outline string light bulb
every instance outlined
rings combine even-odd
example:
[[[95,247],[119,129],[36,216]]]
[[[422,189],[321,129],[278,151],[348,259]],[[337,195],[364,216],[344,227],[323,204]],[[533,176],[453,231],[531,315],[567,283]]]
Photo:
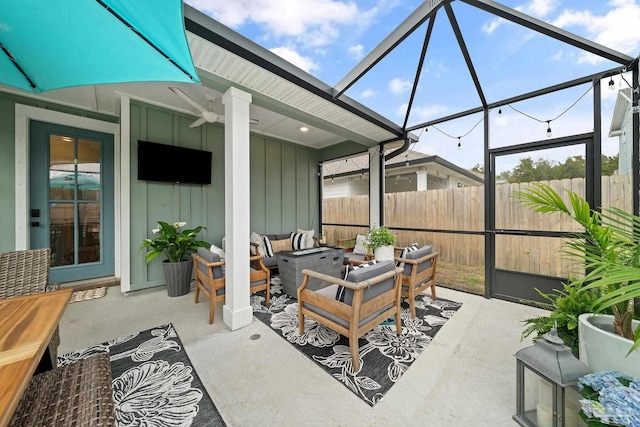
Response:
[[[501,116],[502,116],[502,111],[501,106],[498,111],[498,115]]]
[[[550,127],[550,120],[549,120],[545,123],[547,123],[547,137],[551,137],[552,135],[552,131]]]
[[[361,178],[361,180],[364,179],[364,172],[361,172],[360,180]]]
[[[409,165],[408,155],[407,157],[406,155],[405,163],[405,167],[408,167]]]
[[[610,77],[610,80],[608,84],[608,87],[610,91],[614,91],[615,89],[615,83],[612,77]]]
[[[334,175],[332,175],[331,178],[331,182],[335,181],[334,180]]]
[[[458,137],[458,142],[457,146],[458,150],[461,150],[461,137]]]

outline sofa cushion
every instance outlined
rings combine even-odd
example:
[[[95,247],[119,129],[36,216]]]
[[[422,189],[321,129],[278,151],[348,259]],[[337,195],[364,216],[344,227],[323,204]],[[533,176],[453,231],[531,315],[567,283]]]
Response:
[[[356,234],[355,245],[353,252],[354,254],[365,255],[367,252],[366,244],[367,240],[366,235],[358,234],[357,236]]]
[[[421,248],[417,250],[408,253],[405,258],[406,259],[416,260],[429,254],[432,252],[432,246],[426,245]],[[432,260],[429,260],[418,265],[417,272],[420,272],[432,266]],[[403,274],[408,276],[411,275],[412,264],[405,264]]]
[[[306,249],[306,235],[303,233],[291,233],[290,237],[292,250],[299,250]]]
[[[274,254],[283,251],[290,251],[291,249],[291,240],[288,236],[287,238],[279,240],[272,240],[271,243],[272,248]]]
[[[273,257],[265,258],[262,259],[264,265],[269,268],[277,266],[277,259],[274,255]]]
[[[314,241],[315,229],[307,230],[303,230],[298,228],[296,233],[302,233],[306,235],[306,239],[305,248],[302,249],[310,248],[314,248]]]
[[[278,234],[274,235],[274,239],[271,240],[278,240],[289,239],[291,233],[280,233],[282,234]]]

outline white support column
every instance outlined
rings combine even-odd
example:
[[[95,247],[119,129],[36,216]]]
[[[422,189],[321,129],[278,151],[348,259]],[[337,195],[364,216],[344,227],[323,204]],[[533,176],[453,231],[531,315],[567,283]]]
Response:
[[[250,302],[249,284],[250,268],[248,259],[250,235],[250,208],[249,204],[250,184],[250,169],[248,163],[250,153],[249,108],[252,99],[251,95],[231,86],[221,98],[225,108],[225,210],[226,282],[225,286],[226,296],[223,308],[223,321],[232,331],[251,324],[253,319],[253,312]]]
[[[423,191],[428,189],[428,179],[427,170],[423,169],[419,169],[421,170],[416,171],[417,191]]]
[[[380,147],[373,147],[369,149],[370,166],[369,173],[369,219],[370,226],[382,226],[380,214],[380,208],[383,204],[384,190],[384,180],[382,180],[382,189],[380,182],[381,182],[380,177],[384,175],[384,166],[380,154]]]

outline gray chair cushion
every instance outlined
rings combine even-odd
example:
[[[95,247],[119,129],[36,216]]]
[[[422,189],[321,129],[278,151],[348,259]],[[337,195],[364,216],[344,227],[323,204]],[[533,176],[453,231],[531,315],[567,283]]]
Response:
[[[352,259],[363,261],[364,261],[365,257],[365,255],[357,254],[355,254],[351,252],[346,252],[344,256],[343,264],[349,264],[349,261]]]
[[[384,261],[365,268],[360,268],[349,273],[347,280],[354,283],[365,281],[385,273],[394,269],[395,265],[394,261]],[[393,288],[394,280],[392,277],[382,282],[370,287],[363,292],[363,303],[370,300]],[[345,287],[343,302],[349,305],[352,305],[354,291]]]
[[[429,254],[432,252],[432,246],[426,245],[421,248],[417,250],[410,252],[406,255],[406,259],[416,260]],[[418,265],[417,271],[420,272],[426,269],[431,267],[432,263],[432,259],[422,263]],[[411,275],[412,264],[405,264],[403,274],[408,276]]]
[[[308,303],[304,304],[309,310],[314,312],[325,318],[332,320],[345,328],[349,328],[349,322],[335,315]],[[334,284],[313,292],[334,300],[339,286]],[[360,320],[359,325],[360,326],[366,323],[377,316],[380,313],[392,307],[392,303],[391,303],[363,319]]]
[[[216,254],[205,248],[198,248],[197,253],[202,258],[207,262],[220,262],[220,256]],[[213,274],[215,279],[218,279],[224,277],[224,274],[222,268],[218,266],[213,268]],[[208,270],[206,266],[198,262],[198,268],[204,273],[208,275]]]

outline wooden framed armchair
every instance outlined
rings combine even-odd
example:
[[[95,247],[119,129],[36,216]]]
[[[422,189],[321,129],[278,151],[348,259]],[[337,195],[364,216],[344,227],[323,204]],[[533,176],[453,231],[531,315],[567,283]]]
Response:
[[[431,246],[424,246],[421,248],[407,253],[404,258],[398,257],[394,258],[403,269],[402,276],[402,295],[408,299],[412,318],[416,318],[415,307],[415,297],[428,288],[431,288],[431,297],[434,301],[436,297],[435,278],[438,252],[433,252]]]
[[[387,261],[350,271],[346,280],[304,269],[304,281],[298,289],[299,331],[300,336],[304,333],[304,317],[307,316],[349,338],[349,344],[353,366],[357,372],[360,368],[358,338],[391,317],[395,316],[396,331],[399,336],[402,331],[400,312],[400,278],[402,270],[396,267],[393,261]],[[310,277],[325,281],[328,286],[316,291],[306,288]]]
[[[34,249],[0,253],[0,299],[13,297],[30,295],[47,291],[49,275],[51,252],[50,248],[43,248],[39,249]],[[51,360],[51,366],[55,368],[57,365],[57,350],[60,343],[60,338],[59,329],[57,326],[49,344],[48,349]]]
[[[200,291],[210,300],[210,306],[209,323],[212,324],[215,316],[216,302],[225,300],[225,273],[223,269],[225,261],[220,260],[220,256],[204,248],[199,248],[196,254],[192,254],[194,265],[196,290],[195,291],[195,303],[199,302]],[[249,258],[249,262],[253,265],[250,272],[250,293],[266,290],[266,305],[270,304],[270,272],[262,262],[262,256],[257,255]]]

